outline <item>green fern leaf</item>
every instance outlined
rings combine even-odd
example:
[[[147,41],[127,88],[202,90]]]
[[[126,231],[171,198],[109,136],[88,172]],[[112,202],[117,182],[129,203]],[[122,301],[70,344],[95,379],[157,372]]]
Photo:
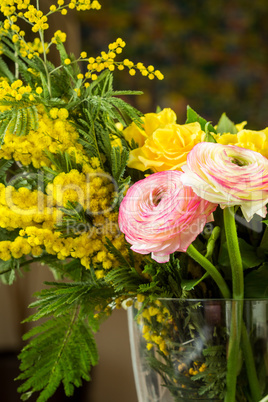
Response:
[[[62,63],[64,64],[64,62],[68,57],[69,59],[69,57],[64,46],[62,42],[58,41],[56,46],[58,51],[59,51],[60,58]]]
[[[19,270],[19,261],[13,258],[9,259],[11,260],[5,261],[0,260],[0,279],[3,284],[5,284],[12,285],[15,280],[16,280],[17,274],[22,274]],[[7,236],[6,239],[10,239]]]
[[[34,130],[32,131],[36,131],[38,128],[38,117],[37,108],[34,106],[30,106],[27,108],[28,120],[28,126],[27,131]]]
[[[120,116],[120,121],[127,122],[128,123],[135,120],[137,124],[140,120],[141,112],[140,112],[132,106],[127,103],[120,98],[112,97],[111,96],[110,101],[111,105],[113,106],[115,110],[117,110],[121,117]]]
[[[139,286],[146,281],[141,275],[140,276],[134,268],[130,268],[125,266],[122,266],[112,270],[106,274],[105,281],[109,284],[111,282],[116,292],[120,294],[128,294],[132,291],[135,296],[138,292]]]
[[[0,183],[7,184],[7,173],[10,168],[13,164],[14,163],[13,160],[0,159]]]
[[[40,71],[40,77],[42,84],[43,91],[43,95],[45,99],[49,99],[50,95],[50,91],[47,80],[46,76],[42,73]]]
[[[15,134],[19,136],[23,136],[28,134],[31,129],[36,130],[38,127],[38,118],[37,109],[35,105],[28,106],[28,104],[11,99],[4,99],[0,101],[0,105],[5,106],[9,106],[11,109],[0,113],[0,120],[1,124],[0,133],[0,137],[3,141],[3,138],[8,130],[11,134]]]
[[[47,157],[55,167],[55,169],[53,170],[47,169],[45,170],[54,175],[55,176],[59,173],[63,172],[67,173],[74,169],[81,171],[81,165],[76,162],[75,154],[69,154],[66,152],[57,152],[56,154],[52,154],[52,153],[46,150],[44,152]]]
[[[113,244],[107,237],[106,239],[106,243],[105,245],[108,251],[115,256],[117,260],[121,265],[131,267],[130,263],[129,263],[121,253]]]
[[[8,129],[9,121],[10,120],[5,119],[1,119],[1,116],[0,119],[0,143],[3,143],[4,138],[7,130]]]
[[[89,307],[90,311],[94,311],[96,305],[103,303],[107,303],[107,299],[108,299],[114,296],[114,291],[103,281],[95,281],[91,276],[87,276],[87,281],[83,282],[74,282],[70,283],[60,282],[45,282],[49,287],[36,294],[37,300],[29,306],[33,308],[38,308],[38,311],[26,319],[25,322],[36,321],[43,318],[53,315],[56,317],[66,314],[75,309],[78,303],[83,310],[87,304]]]
[[[23,109],[18,109],[16,114],[12,114],[12,119],[11,117],[10,123],[8,127],[10,133],[15,134],[13,133],[18,133],[18,135],[19,135],[22,129],[23,125],[24,114],[22,110]]]
[[[0,75],[3,77],[7,77],[11,83],[12,82],[13,82],[15,78],[14,75],[9,69],[7,65],[1,57],[0,59]]]
[[[17,390],[23,394],[22,399],[26,400],[35,392],[41,392],[36,402],[45,402],[52,396],[62,381],[67,396],[71,396],[74,390],[74,386],[80,386],[83,379],[88,381],[90,379],[89,372],[91,367],[97,364],[98,358],[98,354],[94,338],[92,332],[86,323],[74,312],[72,315],[65,315],[57,318],[53,318],[39,326],[32,329],[24,336],[24,340],[31,339],[29,344],[24,348],[19,356],[21,363],[20,368],[22,371],[17,379],[25,381]]]
[[[120,180],[124,173],[129,154],[127,150],[123,147],[122,152],[119,147],[113,147],[111,151],[111,162],[112,174],[114,178],[117,182]]]
[[[77,124],[76,125],[77,130],[81,134],[82,138],[80,140],[81,144],[84,146],[88,153],[90,157],[96,157],[100,160],[101,164],[102,165],[98,140],[96,135],[95,120],[96,110],[90,111],[86,109],[83,109],[83,112],[85,119],[79,119]]]
[[[83,303],[83,297],[86,293],[90,300],[90,294],[91,288],[90,283],[79,283],[81,282],[73,283],[55,283],[45,283],[51,287],[43,290],[37,294],[38,298],[37,301],[33,302],[29,307],[38,308],[38,310],[35,314],[25,320],[28,321],[36,321],[41,318],[46,317],[50,315],[59,316],[62,314],[67,312],[74,307],[74,303],[77,302]]]

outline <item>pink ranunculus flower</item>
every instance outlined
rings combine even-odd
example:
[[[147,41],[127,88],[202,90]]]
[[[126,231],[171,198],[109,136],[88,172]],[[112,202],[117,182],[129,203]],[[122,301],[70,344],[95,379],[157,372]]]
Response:
[[[132,245],[131,249],[137,253],[146,254],[151,253],[151,257],[159,263],[169,262],[169,255],[176,251],[186,251],[189,246],[202,231],[206,223],[213,219],[211,215],[218,205],[204,200],[197,196],[189,186],[183,185],[181,180],[183,173],[179,171],[162,171],[151,175],[144,179],[137,182],[129,188],[120,206],[119,213],[119,228],[125,235],[126,240]]]
[[[263,156],[259,153],[251,150],[235,146],[204,142],[196,145],[188,155],[186,164],[181,168],[185,173],[182,180],[185,185],[191,186],[195,193],[201,197],[211,202],[219,203],[222,208],[233,206],[240,206],[243,214],[247,221],[251,220],[254,214],[259,214],[262,218],[266,216],[266,205],[268,202],[268,159]]]

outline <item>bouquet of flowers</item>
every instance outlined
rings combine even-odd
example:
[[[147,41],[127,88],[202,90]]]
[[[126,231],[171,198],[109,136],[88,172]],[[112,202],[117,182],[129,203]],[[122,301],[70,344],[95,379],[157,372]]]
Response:
[[[144,334],[148,351],[155,347],[166,364],[157,359],[151,359],[152,366],[166,379],[165,384],[176,398],[180,397],[173,388],[178,379],[169,369],[169,364],[179,363],[182,339],[171,338],[170,334],[181,322],[183,311],[178,308],[175,320],[170,313],[175,307],[165,299],[232,299],[240,301],[236,312],[237,324],[233,322],[228,351],[222,352],[225,382],[217,371],[213,383],[205,355],[195,371],[191,358],[179,371],[184,380],[195,382],[197,391],[209,382],[209,392],[217,400],[235,401],[239,369],[237,355],[248,339],[243,324],[243,298],[267,298],[267,254],[266,205],[268,201],[268,130],[256,131],[244,129],[245,123],[234,125],[224,113],[215,127],[188,107],[186,124],[177,124],[175,112],[168,108],[144,115],[122,99],[127,95],[137,95],[141,93],[113,90],[113,70],[127,70],[131,76],[137,71],[150,79],[163,79],[162,73],[154,68],[125,59],[117,61],[126,43],[120,37],[96,58],[83,52],[78,58],[67,53],[64,45],[66,34],[58,30],[49,41],[45,40],[49,16],[54,13],[66,14],[69,9],[83,10],[100,9],[100,4],[95,0],[58,0],[45,15],[36,1],[34,6],[29,0],[2,0],[0,10],[3,16],[0,32],[0,134],[2,143],[0,151],[0,279],[11,285],[17,275],[31,267],[31,263],[38,261],[52,270],[56,280],[37,294],[37,300],[30,306],[36,309],[28,321],[43,320],[23,337],[27,343],[20,355],[21,369],[19,391],[25,401],[34,393],[39,392],[38,402],[49,400],[61,382],[68,397],[85,380],[90,380],[89,369],[99,361],[93,334],[116,307],[136,305],[140,310],[136,320],[146,319]],[[265,371],[259,382],[250,347],[246,354],[249,384],[239,400],[259,401],[267,392]],[[197,319],[187,310],[188,323],[183,332],[193,338],[198,330]],[[19,21],[29,24],[36,37],[32,42],[27,41]],[[56,45],[61,63],[55,67],[49,59],[49,49]],[[172,349],[179,351],[175,357],[168,352]]]

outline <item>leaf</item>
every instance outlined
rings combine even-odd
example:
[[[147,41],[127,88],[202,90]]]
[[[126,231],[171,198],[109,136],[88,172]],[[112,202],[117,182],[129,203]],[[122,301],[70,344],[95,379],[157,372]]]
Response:
[[[86,282],[62,282],[45,282],[49,287],[36,294],[37,300],[30,305],[31,308],[38,308],[38,311],[26,319],[25,322],[36,321],[41,318],[45,318],[51,315],[57,317],[69,313],[76,308],[78,303],[81,308],[88,304],[88,309],[94,310],[95,306],[101,302],[107,302],[105,301],[115,293],[103,282],[95,282],[88,277]]]
[[[14,76],[13,74],[9,69],[7,65],[1,57],[0,58],[0,73],[1,77],[6,77],[10,80],[9,81],[13,82],[14,80]]]
[[[7,261],[4,261],[0,260],[0,279],[3,284],[5,284],[12,285],[16,279],[16,274],[22,274],[19,270],[19,263],[17,259],[12,258]]]
[[[44,74],[40,73],[40,78],[42,83],[43,93],[43,97],[46,99],[48,99],[50,95],[49,90],[49,88],[46,76]]]
[[[245,283],[245,297],[248,298],[268,298],[268,263],[264,263],[261,267],[256,270],[253,271],[246,275],[244,285]]]
[[[82,379],[90,380],[89,372],[91,367],[97,364],[98,356],[96,345],[92,332],[88,325],[77,314],[72,312],[72,314],[50,319],[41,325],[32,329],[24,336],[24,340],[32,339],[29,344],[24,347],[19,357],[21,361],[20,368],[22,372],[17,379],[26,381],[17,390],[23,394],[22,399],[26,400],[35,392],[41,392],[36,402],[45,402],[52,396],[62,381],[67,396],[71,396],[74,390],[74,386],[82,386]]]
[[[6,184],[6,176],[9,169],[13,164],[14,163],[13,160],[10,160],[0,159],[0,182]]]
[[[1,125],[0,134],[0,138],[3,140],[5,134],[8,130],[11,134],[15,134],[19,136],[27,135],[30,130],[36,130],[38,127],[38,118],[37,109],[35,105],[31,105],[11,99],[4,99],[0,101],[0,106],[9,106],[10,109],[0,113],[0,127]]]
[[[116,293],[122,294],[126,294],[130,295],[130,291],[137,295],[139,286],[143,284],[144,280],[137,272],[134,268],[126,266],[122,266],[115,269],[110,270],[105,276],[105,280],[108,284],[112,284],[113,287]]]
[[[208,142],[216,143],[216,140],[215,139],[211,134],[209,130],[210,124],[208,121],[205,126],[205,134],[206,132],[205,140],[203,141]]]
[[[192,279],[186,280],[188,279],[182,279],[181,285],[183,289],[183,290],[188,291],[192,290],[192,289],[209,276],[208,272],[207,274],[206,272],[201,278],[196,279]]]
[[[205,131],[206,131],[206,127],[207,123],[208,123],[207,130],[216,134],[216,131],[212,124],[208,122],[203,118],[199,115],[189,106],[187,106],[187,117],[186,124],[194,122],[199,122],[200,125],[202,130]]]
[[[247,269],[255,267],[260,265],[263,261],[263,257],[259,256],[258,257],[257,250],[253,246],[249,244],[244,240],[240,238],[238,239],[239,243],[239,247],[241,255],[243,267],[243,269]],[[230,267],[230,261],[228,253],[227,244],[226,242],[222,245],[218,260],[219,264],[224,267]]]
[[[223,134],[226,133],[235,134],[239,131],[236,128],[235,124],[227,117],[225,113],[223,113],[218,123],[217,128],[217,133]]]
[[[58,41],[56,45],[58,51],[60,56],[61,62],[64,66],[64,61],[69,58],[68,53],[67,53],[65,48],[62,42],[60,41]]]
[[[128,152],[124,147],[121,151],[119,147],[112,147],[111,152],[111,161],[112,175],[114,179],[118,182],[123,175],[126,167],[126,165],[128,158]]]
[[[130,264],[121,253],[106,236],[106,242],[105,246],[107,249],[109,253],[113,254],[116,258],[116,259],[121,265],[126,266],[130,268],[131,268],[131,266]]]
[[[49,160],[55,167],[51,172],[48,168],[47,170],[51,173],[54,171],[54,173],[58,174],[63,172],[68,173],[73,169],[76,169],[80,171],[81,167],[76,161],[76,157],[74,153],[69,154],[68,152],[63,152],[59,151],[55,154],[53,154],[49,151],[48,150],[44,150],[44,152],[46,156]]]

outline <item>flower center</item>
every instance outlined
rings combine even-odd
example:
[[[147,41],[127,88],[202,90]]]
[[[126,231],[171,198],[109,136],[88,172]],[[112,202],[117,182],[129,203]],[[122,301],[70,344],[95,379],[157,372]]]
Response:
[[[231,162],[236,165],[239,166],[245,166],[249,165],[248,161],[245,160],[241,158],[233,157],[235,158],[231,158]]]
[[[152,194],[152,202],[154,206],[158,206],[162,198],[163,198],[164,192],[160,190],[161,191],[156,191],[156,192]]]

